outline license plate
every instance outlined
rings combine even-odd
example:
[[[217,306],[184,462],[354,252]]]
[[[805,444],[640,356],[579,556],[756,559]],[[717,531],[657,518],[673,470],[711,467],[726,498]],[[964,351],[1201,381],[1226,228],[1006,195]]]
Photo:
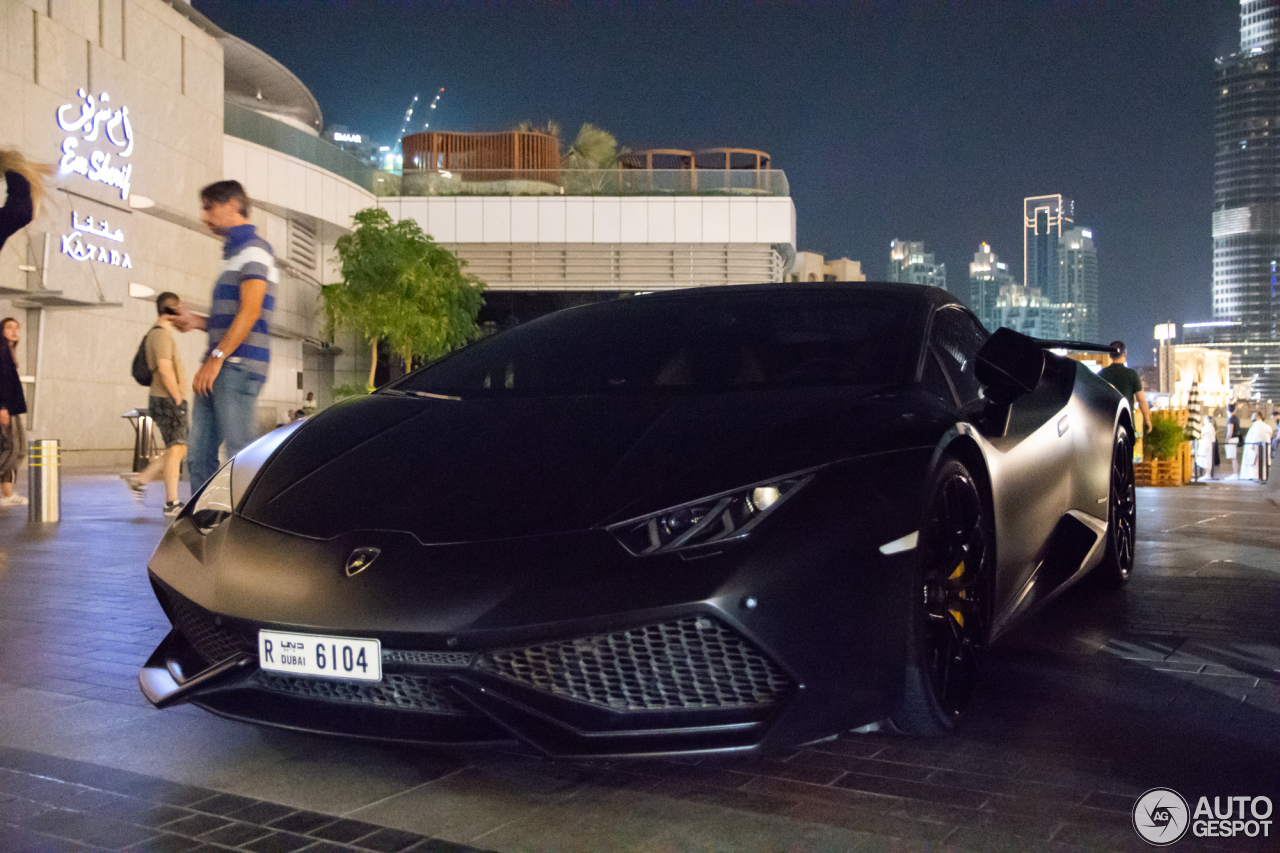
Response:
[[[380,640],[315,635],[259,630],[259,665],[262,670],[350,680],[381,681],[381,661]]]

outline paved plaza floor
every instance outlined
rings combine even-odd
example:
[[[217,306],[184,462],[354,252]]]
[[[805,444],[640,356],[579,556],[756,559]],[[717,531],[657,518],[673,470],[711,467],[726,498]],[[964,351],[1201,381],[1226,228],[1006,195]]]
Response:
[[[970,715],[956,734],[939,740],[857,733],[770,758],[576,762],[546,760],[529,751],[427,749],[344,741],[226,721],[187,705],[158,712],[138,692],[137,670],[169,628],[146,580],[145,563],[164,529],[158,490],[138,507],[114,474],[67,473],[63,482],[63,521],[28,525],[24,508],[0,510],[0,851],[59,850],[440,851],[1000,851],[1148,850],[1130,823],[1136,797],[1154,787],[1171,787],[1187,799],[1266,796],[1280,806],[1280,489],[1243,482],[1139,490],[1139,568],[1121,592],[1075,588],[997,646]],[[1280,850],[1280,813],[1266,838],[1183,838],[1171,850]]]

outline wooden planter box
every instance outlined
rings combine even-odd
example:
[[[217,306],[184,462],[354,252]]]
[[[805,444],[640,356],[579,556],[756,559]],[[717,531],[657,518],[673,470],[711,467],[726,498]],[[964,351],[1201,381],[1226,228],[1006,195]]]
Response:
[[[1182,485],[1181,467],[1178,460],[1156,460],[1134,464],[1135,485],[1147,487],[1152,486],[1165,487]]]

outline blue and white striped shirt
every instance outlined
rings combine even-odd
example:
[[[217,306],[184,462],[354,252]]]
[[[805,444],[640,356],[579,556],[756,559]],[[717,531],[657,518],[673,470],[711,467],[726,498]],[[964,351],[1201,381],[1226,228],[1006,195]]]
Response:
[[[263,300],[261,313],[245,339],[233,353],[224,353],[229,358],[239,358],[242,367],[255,377],[265,382],[270,356],[269,327],[274,308],[275,292],[279,277],[271,246],[258,236],[252,224],[231,227],[227,232],[223,258],[223,267],[213,289],[210,314],[206,322],[209,339],[208,351],[215,349],[229,328],[240,307],[240,285],[247,279],[262,279],[268,284]]]

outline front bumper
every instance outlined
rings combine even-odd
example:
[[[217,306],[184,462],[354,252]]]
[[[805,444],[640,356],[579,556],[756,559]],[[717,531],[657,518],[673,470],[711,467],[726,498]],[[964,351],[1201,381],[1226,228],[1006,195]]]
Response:
[[[556,756],[648,755],[675,752],[712,752],[751,749],[759,745],[768,726],[798,691],[798,684],[747,639],[712,614],[691,614],[648,625],[520,646],[474,651],[383,648],[383,681],[368,683],[267,672],[258,667],[256,631],[255,623],[215,616],[153,578],[158,596],[175,625],[138,676],[143,692],[158,708],[187,701],[226,717],[289,728],[355,737],[435,744],[523,741]]]

